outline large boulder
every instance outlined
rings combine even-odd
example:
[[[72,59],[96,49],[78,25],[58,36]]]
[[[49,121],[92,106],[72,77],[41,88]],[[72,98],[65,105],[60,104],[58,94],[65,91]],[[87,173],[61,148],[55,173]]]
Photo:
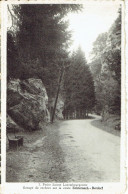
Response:
[[[44,124],[44,122],[49,122],[50,120],[50,115],[47,108],[48,104],[48,98],[46,90],[41,80],[40,79],[30,78],[31,79],[24,80],[14,79],[10,80],[8,84],[7,97],[7,111],[10,116],[18,125],[27,130],[33,130],[42,129]]]

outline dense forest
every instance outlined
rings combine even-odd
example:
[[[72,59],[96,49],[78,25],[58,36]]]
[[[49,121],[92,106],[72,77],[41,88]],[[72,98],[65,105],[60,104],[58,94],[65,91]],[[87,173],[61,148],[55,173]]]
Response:
[[[65,74],[65,83],[64,81],[65,94],[66,98],[65,99],[65,106],[64,113],[66,117],[73,118],[86,118],[91,111],[95,104],[95,93],[94,84],[91,72],[87,63],[84,52],[83,53],[80,47],[79,47],[77,51],[72,54],[72,61],[70,65]]]
[[[49,98],[55,97],[57,92],[58,82],[62,66],[65,66],[64,74],[60,89],[60,94],[64,102],[63,114],[65,118],[86,118],[91,111],[102,115],[103,120],[105,120],[105,114],[111,115],[109,114],[120,115],[120,110],[121,96],[120,92],[121,86],[121,10],[119,10],[118,18],[117,18],[108,32],[99,35],[93,45],[93,49],[91,54],[92,58],[91,63],[87,64],[86,58],[84,53],[80,47],[72,53],[69,52],[69,48],[72,42],[71,33],[68,29],[68,22],[64,17],[70,12],[80,12],[82,9],[82,5],[74,4],[62,4],[26,5],[23,4],[19,5],[12,5],[12,7],[8,7],[8,11],[10,14],[12,22],[12,26],[8,29],[7,36],[7,76],[8,82],[12,79],[16,79],[25,80],[29,78],[36,78],[41,79],[46,89]]]
[[[102,116],[104,120],[104,113],[107,112],[109,118],[109,114],[112,115],[110,114],[120,115],[121,99],[121,11],[119,8],[118,16],[108,32],[99,35],[93,45],[92,58],[92,62],[90,63],[91,71],[92,72],[95,83],[95,87],[96,97],[97,102],[95,107],[95,111],[98,113],[102,112]]]
[[[67,106],[73,114],[74,110],[78,114],[81,110],[81,117],[85,117],[94,105],[95,101],[94,90],[94,86],[93,79],[85,58],[84,54],[80,48],[71,56],[68,50],[70,46],[71,42],[71,33],[68,29],[68,21],[65,21],[64,17],[70,12],[74,12],[82,10],[82,5],[73,5],[25,5],[13,6],[13,13],[15,14],[15,18],[11,15],[13,20],[16,20],[16,27],[14,31],[8,31],[8,54],[7,52],[8,60],[8,80],[11,78],[17,78],[23,80],[27,79],[32,77],[41,79],[45,87],[49,97],[55,97],[57,91],[58,83],[59,76],[62,65],[67,66],[70,64],[69,68],[65,70],[64,77],[62,81],[60,94],[65,102],[65,106],[63,114],[67,114]],[[67,85],[67,80],[71,84]],[[69,96],[72,98],[69,100]],[[9,11],[11,11],[8,6]],[[69,76],[72,74],[72,77]],[[77,119],[79,116],[77,115]]]
[[[16,30],[13,32],[8,30],[8,74],[8,78],[13,77],[22,79],[26,79],[30,77],[36,77],[40,78],[43,82],[47,90],[49,96],[55,95],[57,82],[59,76],[58,72],[61,67],[62,63],[65,62],[68,57],[68,48],[71,42],[71,34],[68,28],[68,22],[63,19],[69,12],[75,12],[81,10],[82,8],[81,6],[76,4],[61,5],[33,5],[23,5],[13,6],[13,11],[15,15],[16,25]]]
[[[29,183],[40,182],[39,187],[23,187],[23,189],[35,189],[39,191],[45,189],[88,189],[85,184],[74,184],[70,187],[70,182],[100,182],[120,182],[120,153],[121,111],[121,9],[117,10],[120,4],[99,4],[99,2],[91,5],[87,3],[80,5],[74,1],[74,4],[30,4],[30,2],[23,4],[19,0],[19,5],[7,3],[2,8],[8,7],[3,11],[4,15],[8,10],[7,49],[7,92],[6,133],[6,183],[19,183],[24,182]],[[103,189],[103,187],[93,187],[96,189]],[[74,22],[77,29],[72,28]],[[77,32],[78,28],[78,36],[73,35]],[[109,10],[105,15],[104,10]],[[64,185],[57,183],[69,183]],[[106,33],[103,29],[107,29]]]

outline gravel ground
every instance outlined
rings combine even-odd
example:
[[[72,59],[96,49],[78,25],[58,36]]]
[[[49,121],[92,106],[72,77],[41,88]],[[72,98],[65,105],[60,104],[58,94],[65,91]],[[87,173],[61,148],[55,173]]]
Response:
[[[46,130],[42,131],[29,132],[26,134],[24,134],[24,145],[17,150],[10,150],[7,143],[7,162],[6,181],[9,182],[102,182],[119,181],[120,161],[120,139],[119,135],[110,133],[112,129],[104,128],[103,124],[99,122],[99,117],[85,120],[75,120],[61,121],[57,122],[52,125],[48,125]]]
[[[55,129],[59,127],[57,123],[52,125],[49,125],[46,130],[45,133],[41,131],[38,131],[31,133],[24,134],[24,146],[19,148],[18,150],[10,150],[7,144],[7,164],[6,181],[9,182],[61,182],[59,181],[65,182],[68,178],[68,173],[65,168],[64,163],[64,157],[63,152],[59,144],[60,138],[57,132],[59,132]]]

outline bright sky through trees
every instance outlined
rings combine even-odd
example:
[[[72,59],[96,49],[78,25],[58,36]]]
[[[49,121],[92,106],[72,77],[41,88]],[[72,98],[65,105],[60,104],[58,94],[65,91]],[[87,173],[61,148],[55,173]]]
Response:
[[[119,6],[120,8],[119,2],[115,3],[115,0],[113,3],[112,1],[107,4],[102,2],[97,2],[96,0],[96,3],[89,3],[84,4],[84,8],[82,12],[76,13],[72,13],[68,15],[67,19],[69,19],[69,28],[72,32],[72,37],[73,43],[70,48],[70,50],[75,50],[79,47],[77,46],[81,46],[84,52],[85,52],[86,58],[89,63],[90,59],[90,55],[89,57],[91,51],[93,42],[95,41],[99,34],[103,33],[108,31],[115,20],[117,18],[118,12]],[[10,13],[8,16],[8,27],[12,26],[11,25],[11,22]]]
[[[103,2],[98,3],[97,1],[95,5],[94,6],[94,1],[93,4],[85,4],[84,7],[83,11],[79,13],[72,13],[68,15],[69,22],[70,26],[69,29],[72,30],[72,37],[73,43],[71,46],[71,50],[74,50],[80,45],[85,53],[87,60],[90,61],[89,53],[91,52],[93,42],[95,41],[99,34],[106,32],[107,32],[117,17],[118,11],[120,5],[112,2],[108,3],[107,7],[106,4],[104,6]]]

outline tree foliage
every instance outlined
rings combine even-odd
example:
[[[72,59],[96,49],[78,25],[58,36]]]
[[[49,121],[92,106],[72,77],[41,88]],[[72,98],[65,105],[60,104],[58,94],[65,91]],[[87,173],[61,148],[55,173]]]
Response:
[[[10,31],[8,31],[7,36],[7,70],[8,70],[7,72],[7,76],[10,77],[14,77],[18,78],[19,76],[19,66],[18,66],[19,64],[18,51],[15,41],[13,33]]]
[[[19,58],[18,62],[19,72],[19,79],[25,79],[31,77],[38,77],[42,79],[47,88],[49,95],[53,94],[55,92],[58,79],[58,71],[63,61],[68,55],[67,49],[70,44],[71,39],[71,35],[68,29],[68,22],[63,19],[68,12],[77,11],[83,8],[79,5],[73,4],[36,4],[38,5],[32,4],[21,4],[19,5],[13,5],[13,11],[17,19],[16,23],[18,27],[15,36],[15,44],[17,48],[18,53],[17,58]],[[15,70],[15,62],[10,64],[11,57],[9,54],[8,61],[8,65],[11,65],[9,69]],[[15,48],[10,51],[16,55]],[[13,75],[8,73],[8,77],[9,75],[15,77],[14,73]],[[52,79],[53,84],[50,83]],[[7,43],[10,44],[10,42]]]
[[[109,69],[113,72],[113,78],[118,81],[119,85],[121,81],[121,10],[119,10],[119,14],[118,17],[115,21],[108,33],[107,46],[105,50],[104,51],[104,56],[103,54],[104,60],[108,65]]]
[[[93,47],[92,56],[91,69],[94,79],[95,83],[95,87],[97,103],[96,107],[97,111],[101,112],[103,109],[103,112],[106,106],[107,106],[110,113],[120,114],[120,97],[121,99],[120,93],[121,73],[121,10],[119,10],[119,13],[117,18],[107,33],[100,34],[94,43]]]
[[[79,49],[73,54],[72,59],[71,65],[67,71],[65,75],[65,88],[66,92],[65,109],[66,110],[70,109],[72,111],[70,112],[78,111],[80,110],[84,112],[84,114],[92,109],[95,103],[94,83],[93,80],[89,67],[87,64],[84,53],[82,52],[81,48],[77,48]]]

